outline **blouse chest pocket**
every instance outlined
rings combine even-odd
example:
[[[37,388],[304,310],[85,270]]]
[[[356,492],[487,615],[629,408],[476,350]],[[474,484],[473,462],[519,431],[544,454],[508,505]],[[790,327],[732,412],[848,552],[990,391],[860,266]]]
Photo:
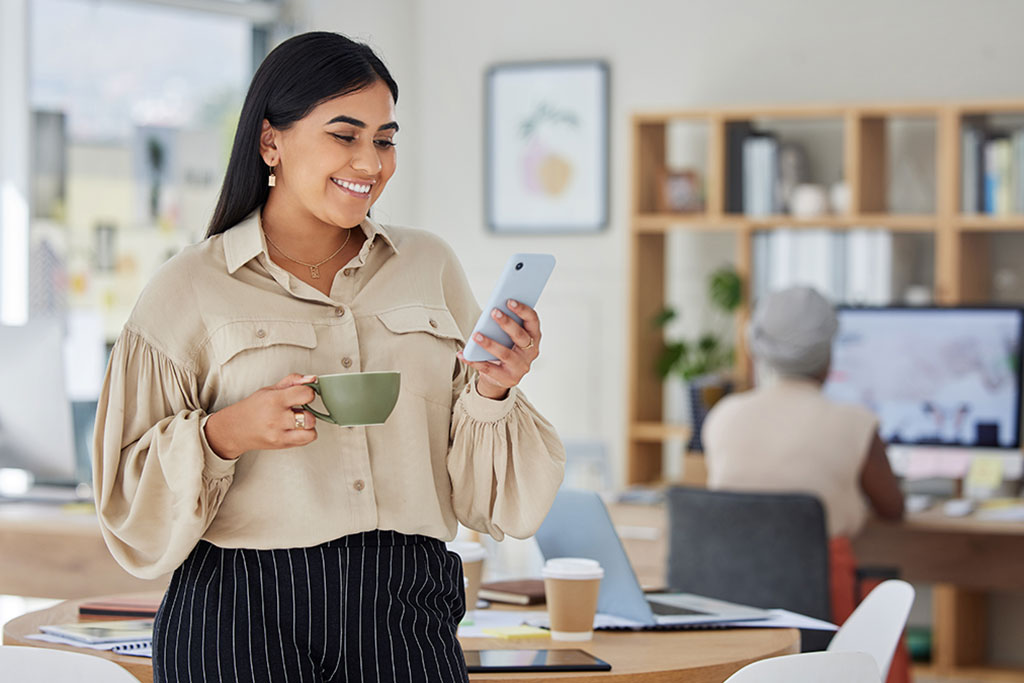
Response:
[[[446,308],[416,305],[397,308],[379,313],[375,316],[389,334],[384,335],[382,343],[374,352],[381,355],[377,360],[382,369],[396,369],[402,372],[402,385],[418,395],[449,406],[451,399],[451,385],[457,359],[455,354],[464,344],[464,338],[454,318]]]
[[[237,401],[260,388],[275,384],[290,373],[315,374],[312,354],[317,345],[317,335],[312,325],[300,322],[247,320],[225,323],[212,333],[209,341],[212,358],[219,376],[222,393],[230,395]]]

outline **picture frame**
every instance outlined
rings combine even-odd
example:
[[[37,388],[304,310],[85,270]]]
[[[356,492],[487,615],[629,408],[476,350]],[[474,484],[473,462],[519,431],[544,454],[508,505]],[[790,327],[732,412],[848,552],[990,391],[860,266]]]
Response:
[[[497,64],[486,72],[485,143],[485,202],[486,224],[492,232],[504,234],[586,234],[607,228],[609,211],[609,66],[600,59]]]

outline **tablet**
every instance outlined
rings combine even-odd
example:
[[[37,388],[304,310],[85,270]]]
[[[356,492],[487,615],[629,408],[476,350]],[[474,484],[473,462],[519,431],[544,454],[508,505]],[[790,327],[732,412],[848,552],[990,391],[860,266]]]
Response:
[[[536,650],[508,650],[464,650],[468,673],[473,673],[579,671],[611,671],[611,665],[604,661],[578,649]]]

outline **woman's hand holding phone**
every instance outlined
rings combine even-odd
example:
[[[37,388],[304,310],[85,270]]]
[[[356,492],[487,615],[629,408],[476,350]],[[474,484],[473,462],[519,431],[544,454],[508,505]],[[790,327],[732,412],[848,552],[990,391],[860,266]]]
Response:
[[[497,360],[476,362],[465,359],[461,351],[458,354],[459,359],[478,371],[477,391],[485,397],[498,400],[505,398],[510,388],[517,385],[529,371],[534,360],[538,357],[541,334],[539,317],[533,308],[514,300],[509,300],[507,304],[523,321],[522,326],[496,308],[492,309],[491,317],[513,341],[513,346],[508,348],[479,332],[474,332],[473,339],[479,346],[494,356]]]

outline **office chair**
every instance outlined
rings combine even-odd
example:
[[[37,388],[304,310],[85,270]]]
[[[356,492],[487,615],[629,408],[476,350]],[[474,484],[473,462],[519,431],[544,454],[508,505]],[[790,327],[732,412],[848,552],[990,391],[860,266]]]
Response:
[[[670,590],[693,593],[763,608],[782,608],[831,622],[829,559],[829,547],[823,506],[815,496],[792,493],[741,493],[672,486],[667,493],[669,535],[667,582]],[[833,633],[825,631],[802,631],[802,648],[805,652],[825,649]]]
[[[879,683],[880,679],[874,660],[870,655],[860,652],[814,652],[802,654],[779,656],[753,662],[747,665],[728,678],[725,683],[819,683],[824,680],[833,683]]]
[[[0,646],[0,669],[3,681],[45,681],[49,683],[138,683],[138,679],[126,670],[112,661],[84,653],[37,647],[9,646]]]

